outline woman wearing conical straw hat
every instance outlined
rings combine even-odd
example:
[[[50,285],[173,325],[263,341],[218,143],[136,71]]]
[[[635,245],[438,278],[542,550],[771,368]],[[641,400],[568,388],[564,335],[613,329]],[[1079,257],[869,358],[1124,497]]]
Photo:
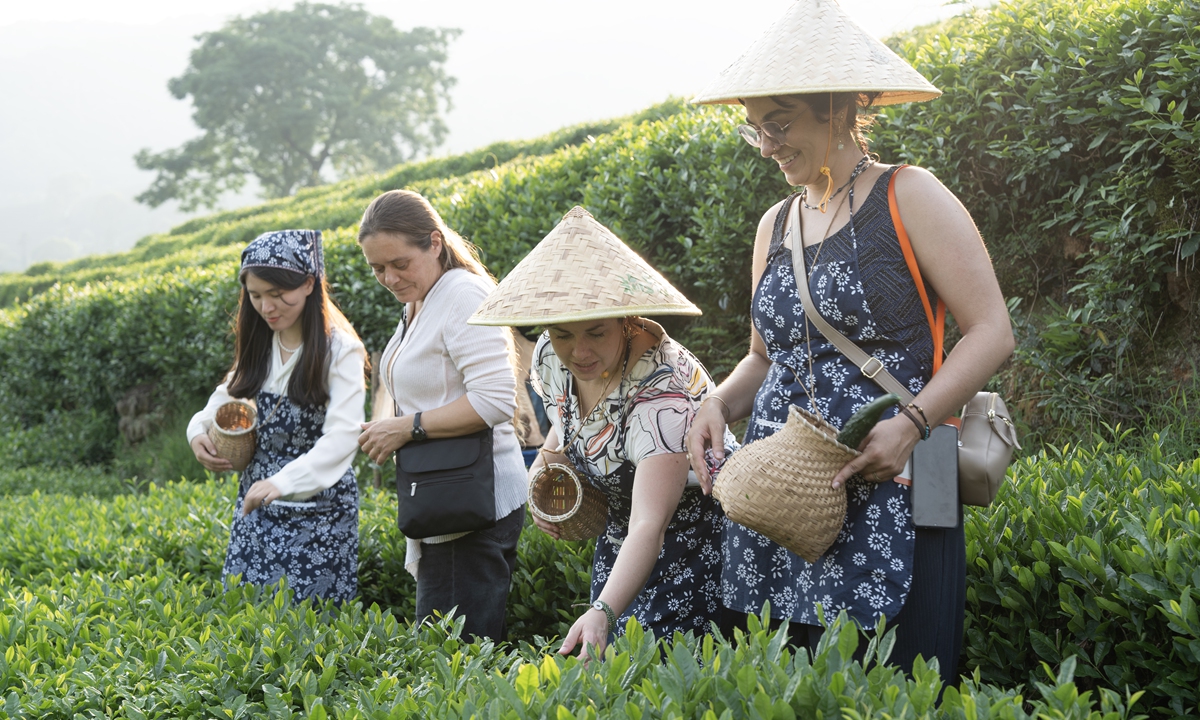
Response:
[[[962,523],[950,531],[915,528],[903,470],[918,441],[972,397],[1010,354],[1014,345],[1008,314],[983,242],[967,211],[947,188],[925,169],[882,165],[867,153],[864,110],[871,106],[933,99],[941,93],[907,63],[860,29],[833,0],[800,0],[694,101],[743,105],[746,119],[736,130],[801,191],[767,209],[759,224],[753,251],[752,350],[696,414],[687,445],[694,458],[711,445],[719,457],[726,423],[749,416],[746,443],[770,435],[783,425],[792,404],[817,412],[838,427],[883,390],[819,331],[802,308],[790,247],[797,231],[812,301],[823,319],[873,357],[916,396],[911,406],[889,411],[858,448],[863,453],[838,472],[832,484],[848,488],[848,508],[842,531],[830,549],[812,564],[732,521],[724,531],[723,600],[736,613],[758,612],[768,599],[775,619],[789,619],[794,642],[813,645],[821,633],[817,605],[830,617],[841,609],[868,628],[883,614],[898,634],[890,659],[909,669],[916,655],[938,659],[944,679],[956,677],[965,599],[965,555]],[[931,321],[948,306],[964,335],[944,361]],[[890,188],[924,283],[915,284],[889,203]],[[792,227],[793,203],[799,203],[799,228]],[[697,463],[696,471],[707,486],[706,466]]]
[[[600,657],[612,634],[622,632],[630,616],[662,638],[676,631],[702,633],[720,618],[720,508],[690,480],[684,442],[687,425],[714,384],[696,358],[644,315],[700,315],[698,309],[584,208],[576,207],[513,269],[480,306],[469,323],[546,327],[534,350],[532,374],[534,386],[544,400],[553,425],[542,448],[551,452],[562,446],[571,464],[608,498],[607,524],[596,543],[591,584],[591,608],[581,614],[564,640],[560,653]],[[561,527],[539,516],[535,501],[530,504],[539,528],[558,539]],[[529,471],[535,479],[546,461],[541,453]],[[722,433],[722,450],[734,447],[732,435]]]

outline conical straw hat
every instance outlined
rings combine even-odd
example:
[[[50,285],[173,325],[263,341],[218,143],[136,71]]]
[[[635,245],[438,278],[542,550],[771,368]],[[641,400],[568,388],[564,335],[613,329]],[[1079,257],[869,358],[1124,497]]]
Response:
[[[695,98],[692,102],[735,104],[742,98],[834,92],[881,92],[873,104],[882,105],[929,100],[942,93],[903,59],[856,24],[834,0],[797,0],[784,16],[770,27],[766,33]]]
[[[677,290],[662,276],[582,207],[576,206],[566,214],[557,226],[511,271],[485,299],[467,323],[476,325],[531,326],[640,315],[700,315],[701,311]]]

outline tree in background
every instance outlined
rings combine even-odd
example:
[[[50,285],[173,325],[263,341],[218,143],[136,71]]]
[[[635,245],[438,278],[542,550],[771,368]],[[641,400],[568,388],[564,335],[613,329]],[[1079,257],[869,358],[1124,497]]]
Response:
[[[177,148],[156,153],[144,148],[134,157],[139,168],[158,172],[153,184],[136,199],[154,208],[169,200],[178,200],[185,211],[214,206],[221,193],[242,189],[249,174],[257,178],[265,197],[286,197],[300,187],[321,184],[327,164],[342,176],[395,165],[432,150],[444,140],[447,129],[441,113],[450,108],[449,90],[456,80],[445,73],[448,43],[462,31],[455,29],[419,27],[407,32],[398,30],[388,18],[369,14],[360,6],[299,3],[290,10],[274,10],[228,22],[221,30],[200,35],[185,73],[168,81],[169,91],[178,99],[192,96],[193,119],[205,134]]]

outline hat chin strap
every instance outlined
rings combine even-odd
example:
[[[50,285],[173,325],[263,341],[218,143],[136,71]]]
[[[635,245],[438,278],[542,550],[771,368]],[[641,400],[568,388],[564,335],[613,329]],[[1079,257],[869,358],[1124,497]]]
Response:
[[[828,161],[833,138],[833,101],[832,92],[829,95],[829,137],[824,160],[819,172],[826,177],[827,182],[827,186],[818,205],[819,210],[823,214],[827,212],[828,205],[832,195],[834,186]]]

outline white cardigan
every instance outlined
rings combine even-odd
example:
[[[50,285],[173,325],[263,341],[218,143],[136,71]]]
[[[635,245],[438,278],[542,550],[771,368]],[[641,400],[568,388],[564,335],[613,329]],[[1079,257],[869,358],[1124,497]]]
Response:
[[[364,420],[365,389],[364,384],[364,347],[358,339],[336,328],[331,336],[330,351],[331,356],[327,379],[330,396],[321,436],[309,451],[287,464],[276,474],[268,478],[279,490],[285,499],[300,501],[311,497],[337,483],[349,468],[358,450],[357,440]],[[285,364],[281,360],[276,334],[272,349],[270,371],[262,389],[275,394],[286,395],[290,377],[302,353],[298,349]],[[187,436],[189,443],[197,436],[207,432],[219,407],[232,399],[227,390],[228,377],[211,395],[206,407],[193,416],[187,428]]]
[[[523,456],[511,421],[516,409],[516,378],[510,359],[511,349],[508,328],[468,325],[467,321],[494,286],[490,280],[462,269],[454,269],[444,272],[425,296],[422,308],[407,330],[402,320],[381,358],[381,373],[397,407],[397,416],[436,409],[466,395],[472,407],[493,430],[496,518],[501,519],[526,503],[527,479]],[[405,565],[413,572],[420,555],[419,543],[410,541]],[[425,543],[447,542],[462,535],[449,535],[423,539]],[[411,303],[406,309],[406,317],[412,314]]]

